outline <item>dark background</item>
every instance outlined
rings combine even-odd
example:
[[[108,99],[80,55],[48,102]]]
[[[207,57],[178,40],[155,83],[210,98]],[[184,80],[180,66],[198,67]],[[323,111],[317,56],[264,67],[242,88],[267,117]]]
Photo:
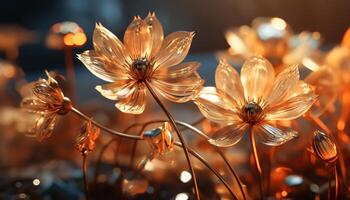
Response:
[[[87,32],[88,42],[84,49],[91,49],[91,35],[96,22],[100,22],[120,37],[122,37],[125,29],[135,15],[146,16],[149,11],[155,11],[163,25],[166,33],[178,30],[196,31],[196,34],[191,51],[193,53],[211,52],[217,50],[228,48],[223,32],[228,28],[250,23],[255,17],[263,16],[280,17],[286,20],[296,32],[304,30],[318,31],[323,35],[323,44],[334,44],[340,41],[343,33],[350,26],[350,0],[295,0],[291,1],[275,0],[160,0],[59,0],[52,1],[44,0],[0,0],[0,25],[17,24],[38,33],[39,39],[36,44],[26,45],[21,47],[17,63],[27,71],[56,68],[64,66],[63,53],[58,51],[50,50],[45,47],[45,36],[52,24],[67,20],[77,22]],[[83,49],[75,49],[76,53],[82,52]],[[4,53],[0,53],[0,57],[4,57]]]

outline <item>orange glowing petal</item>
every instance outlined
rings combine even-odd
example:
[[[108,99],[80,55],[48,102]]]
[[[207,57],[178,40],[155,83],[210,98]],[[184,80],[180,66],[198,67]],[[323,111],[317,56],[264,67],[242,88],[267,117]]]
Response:
[[[136,114],[140,114],[144,111],[146,103],[146,89],[144,84],[140,84],[134,84],[134,86],[129,90],[127,95],[125,95],[125,98],[122,98],[116,101],[115,106],[116,108],[125,113]]]
[[[215,78],[216,87],[219,89],[219,92],[222,91],[222,94],[228,98],[223,99],[229,99],[229,101],[225,103],[231,104],[231,106],[235,106],[240,107],[244,105],[245,101],[244,94],[244,90],[242,85],[241,80],[237,71],[225,61],[220,61],[216,69]]]
[[[207,141],[213,145],[220,147],[229,147],[234,145],[238,143],[242,138],[245,133],[245,132],[249,126],[248,124],[240,122],[236,122],[236,123],[229,125],[220,129],[215,133],[214,134],[213,138],[212,138]]]
[[[267,102],[271,105],[278,103],[282,100],[287,96],[291,89],[293,89],[298,82],[299,80],[299,72],[298,65],[293,65],[293,66],[286,68],[281,72],[278,74],[274,82],[273,87],[271,93],[267,98]]]
[[[95,147],[95,143],[98,138],[100,134],[100,129],[92,124],[91,121],[87,121],[89,122],[85,122],[81,129],[80,133],[81,134],[77,137],[75,146],[77,150],[83,154],[89,153],[89,152],[93,151]]]
[[[130,52],[133,59],[144,58],[149,58],[149,57],[151,53],[152,47],[150,30],[145,22],[139,17],[135,17],[133,21],[131,22],[126,31],[124,37],[124,42],[125,46],[129,51]]]
[[[171,66],[176,65],[183,61],[184,59],[187,55],[191,45],[194,34],[193,32],[179,31],[178,32],[174,32],[167,36],[164,40],[161,48],[158,54],[154,57],[155,62],[154,66],[157,68],[160,67]]]
[[[204,81],[196,72],[192,75],[184,79],[176,80],[176,78],[174,82],[169,80],[169,79],[166,81],[153,79],[151,83],[151,84],[160,95],[169,100],[177,103],[181,103],[189,101],[193,99],[200,91],[204,82]]]
[[[109,60],[110,60],[115,64],[119,66],[125,66],[126,64],[127,63],[131,63],[129,54],[127,50],[121,41],[111,32],[107,29],[101,24],[97,23],[93,34],[93,43],[95,51],[100,55],[102,55]]]
[[[164,34],[162,25],[161,24],[154,13],[149,13],[147,17],[144,20],[144,21],[147,25],[147,29],[148,28],[151,35],[151,45],[152,51],[150,57],[151,58],[152,58],[158,53],[160,49],[164,38]]]
[[[222,96],[218,93],[215,87],[204,87],[198,95],[194,101],[203,115],[210,120],[219,123],[230,123],[235,122],[240,120],[238,116],[234,110],[224,101]]]
[[[269,61],[262,57],[254,56],[245,61],[241,70],[241,79],[245,94],[245,97],[248,102],[251,101],[258,102],[262,99],[265,94],[269,94],[272,87],[275,76],[274,69]]]

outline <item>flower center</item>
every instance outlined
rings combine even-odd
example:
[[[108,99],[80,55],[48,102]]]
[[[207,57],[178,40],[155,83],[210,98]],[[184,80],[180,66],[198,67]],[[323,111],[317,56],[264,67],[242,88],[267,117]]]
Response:
[[[146,77],[150,68],[150,62],[145,58],[135,59],[132,65],[137,79],[140,80],[144,80]]]
[[[260,105],[254,102],[250,102],[246,104],[242,107],[242,109],[241,116],[240,116],[242,120],[248,123],[254,124],[258,122],[261,118],[263,113],[263,109],[260,106]]]

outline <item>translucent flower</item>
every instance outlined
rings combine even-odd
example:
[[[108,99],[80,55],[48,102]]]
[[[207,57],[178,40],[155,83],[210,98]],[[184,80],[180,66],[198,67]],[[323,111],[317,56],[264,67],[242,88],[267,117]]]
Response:
[[[170,124],[171,123],[165,122],[162,126],[152,130],[144,132],[143,136],[150,146],[152,150],[152,158],[162,155],[169,151],[173,149],[173,145],[174,141],[172,134],[173,129],[172,128]]]
[[[48,79],[40,79],[36,81],[25,86],[27,88],[31,91],[22,99],[21,103],[21,107],[25,110],[29,112],[34,113],[37,115],[34,126],[28,130],[31,134],[31,136],[35,136],[40,141],[47,138],[51,135],[57,120],[57,114],[63,115],[70,111],[72,107],[71,101],[66,97],[65,97],[56,80],[46,71],[46,75],[48,76]]]
[[[215,77],[216,87],[205,87],[196,98],[195,102],[204,116],[210,120],[219,123],[229,124],[218,131],[215,135],[209,142],[217,146],[226,147],[231,146],[239,142],[247,129],[254,126],[254,130],[258,131],[261,142],[267,145],[275,146],[283,144],[293,138],[298,134],[294,131],[285,131],[271,125],[271,122],[278,120],[290,120],[298,118],[306,112],[312,105],[316,98],[313,89],[307,84],[299,80],[299,71],[297,66],[292,66],[285,69],[275,77],[275,73],[271,64],[265,59],[261,57],[252,57],[245,62],[241,70],[240,76],[234,68],[224,61],[221,61],[217,67]]]
[[[333,139],[328,135],[324,133],[319,131],[315,131],[314,134],[312,144],[312,153],[314,154],[322,160],[329,163],[334,163],[337,159],[338,158],[336,145]]]
[[[189,62],[181,63],[188,53],[194,34],[193,32],[180,31],[172,33],[163,39],[163,28],[154,13],[148,15],[143,21],[139,16],[135,17],[127,29],[124,36],[124,44],[112,33],[100,24],[97,24],[93,35],[94,50],[87,51],[77,56],[91,72],[98,77],[106,81],[111,83],[95,87],[104,97],[116,101],[115,107],[125,113],[140,114],[145,110],[146,86],[145,82],[149,83],[161,96],[171,101],[180,103],[188,101],[198,94],[202,87],[204,81],[200,77],[196,71],[199,65],[197,62]]]
[[[251,26],[243,26],[236,28],[232,28],[225,33],[226,40],[230,46],[229,52],[219,55],[220,58],[230,60],[241,63],[244,60],[255,55],[261,55],[267,58],[277,68],[283,68],[287,66],[300,63],[305,58],[311,55],[318,47],[320,43],[320,34],[316,32],[313,33],[309,32],[302,32],[298,34],[293,34],[291,28],[283,19],[274,17],[275,18],[258,18],[254,19]]]
[[[80,152],[85,155],[89,153],[94,150],[95,146],[95,142],[98,138],[100,134],[100,129],[92,124],[91,121],[87,121],[89,122],[85,122],[81,129],[80,134],[77,138],[76,141],[75,148]]]

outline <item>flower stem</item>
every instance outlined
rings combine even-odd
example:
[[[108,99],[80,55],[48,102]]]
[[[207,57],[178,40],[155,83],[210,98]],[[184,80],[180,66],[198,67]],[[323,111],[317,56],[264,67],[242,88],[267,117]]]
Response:
[[[259,185],[259,189],[260,199],[262,200],[264,199],[263,195],[262,180],[262,172],[261,167],[260,165],[258,156],[256,146],[254,135],[254,127],[252,126],[250,130],[251,149],[254,158],[255,164],[255,165],[258,177]]]
[[[337,164],[334,164],[333,169],[333,171],[335,182],[334,198],[336,200],[338,199],[339,181],[337,169]]]
[[[86,120],[91,121],[91,123],[92,123],[103,130],[113,135],[121,137],[128,139],[139,140],[143,140],[143,137],[138,135],[131,135],[116,131],[106,127],[99,123],[95,121],[90,117],[84,114],[74,107],[73,106],[72,111],[80,117]]]
[[[216,147],[217,151],[226,164],[229,168],[235,179],[238,184],[240,190],[242,194],[244,200],[246,200],[247,199],[245,193],[243,189],[243,186],[239,178],[239,177],[233,168],[232,168],[223,152],[217,148]]]
[[[238,198],[230,188],[228,184],[220,174],[216,170],[212,168],[208,162],[200,155],[196,152],[190,148],[188,148],[189,153],[195,157],[201,162],[210,170],[214,173],[217,178],[221,181],[230,193],[235,200],[238,200]],[[181,143],[177,142],[175,142],[175,145],[179,147],[183,147],[183,145]]]
[[[198,200],[200,199],[199,192],[196,175],[195,174],[194,169],[191,162],[188,151],[187,146],[180,132],[177,127],[175,120],[165,107],[156,94],[153,90],[151,86],[149,85],[147,81],[144,82],[154,99],[158,104],[166,115],[168,117],[169,121],[172,125],[182,145],[187,161],[192,175],[193,179],[194,186],[196,199]]]
[[[86,153],[83,153],[83,163],[82,161],[83,169],[83,175],[84,189],[86,200],[89,200],[88,190],[87,175],[87,157]]]

